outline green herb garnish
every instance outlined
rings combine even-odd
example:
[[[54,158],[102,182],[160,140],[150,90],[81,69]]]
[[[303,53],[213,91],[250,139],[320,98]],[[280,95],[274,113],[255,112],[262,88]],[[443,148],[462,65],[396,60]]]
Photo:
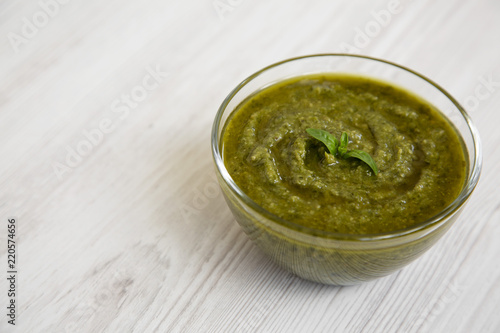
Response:
[[[330,154],[334,155],[338,152],[337,151],[339,145],[339,141],[328,132],[323,130],[308,128],[310,129],[306,129],[307,133],[311,134],[310,135],[324,143],[330,152]]]
[[[328,132],[323,130],[309,128],[305,130],[311,135],[311,136],[325,144],[329,151],[331,155],[339,156],[345,159],[350,158],[355,158],[359,159],[367,164],[373,171],[376,176],[378,173],[378,169],[375,162],[371,156],[367,153],[361,150],[347,150],[348,136],[346,132],[343,132],[341,136],[340,142]]]
[[[371,156],[367,153],[361,150],[351,150],[347,152],[341,157],[346,158],[344,159],[352,157],[357,158],[368,164],[376,175],[378,174],[378,169],[375,162]]]
[[[340,145],[338,149],[338,152],[343,158],[347,151],[348,137],[348,136],[346,132],[344,132],[341,134]]]

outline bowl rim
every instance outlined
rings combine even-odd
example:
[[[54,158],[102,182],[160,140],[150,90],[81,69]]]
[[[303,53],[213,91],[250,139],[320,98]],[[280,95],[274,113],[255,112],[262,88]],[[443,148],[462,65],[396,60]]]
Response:
[[[442,87],[427,77],[404,66],[382,59],[358,54],[338,53],[320,53],[289,58],[272,64],[263,68],[249,76],[238,84],[226,97],[220,106],[215,117],[212,128],[211,139],[212,154],[217,170],[232,193],[252,209],[270,221],[299,233],[307,235],[330,239],[357,241],[374,241],[397,238],[422,231],[429,228],[436,227],[447,221],[446,217],[451,216],[463,206],[474,190],[479,180],[482,167],[482,147],[478,131],[468,114],[458,101]],[[270,212],[251,199],[234,181],[227,170],[222,159],[221,142],[218,137],[218,133],[222,117],[232,99],[241,89],[258,76],[269,70],[284,64],[310,58],[320,58],[322,57],[355,58],[373,61],[396,67],[414,75],[422,79],[436,88],[451,101],[461,114],[465,121],[471,134],[474,150],[474,155],[472,168],[469,164],[469,171],[466,182],[456,199],[440,212],[432,217],[413,226],[388,232],[373,234],[349,234],[323,231],[297,224],[282,218]]]

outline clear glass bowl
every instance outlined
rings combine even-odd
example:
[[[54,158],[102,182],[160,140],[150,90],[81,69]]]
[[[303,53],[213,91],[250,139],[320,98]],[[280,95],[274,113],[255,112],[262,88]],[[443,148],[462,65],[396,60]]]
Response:
[[[325,284],[342,285],[349,285],[367,281],[390,274],[411,262],[432,246],[450,227],[459,215],[479,180],[482,161],[480,140],[477,131],[466,112],[453,97],[442,88],[427,78],[407,68],[382,60],[363,56],[342,54],[318,54],[290,59],[269,66],[252,75],[239,84],[226,98],[220,107],[214,121],[212,132],[212,150],[218,181],[228,205],[237,221],[257,246],[282,267],[305,279]],[[315,73],[344,73],[370,77],[392,83],[414,93],[431,103],[449,119],[463,139],[468,163],[466,181],[460,194],[449,206],[433,217],[413,227],[388,233],[372,235],[358,235],[331,233],[303,227],[281,218],[262,208],[245,194],[235,183],[226,169],[223,160],[222,138],[225,123],[230,115],[241,102],[261,89],[288,78]]]

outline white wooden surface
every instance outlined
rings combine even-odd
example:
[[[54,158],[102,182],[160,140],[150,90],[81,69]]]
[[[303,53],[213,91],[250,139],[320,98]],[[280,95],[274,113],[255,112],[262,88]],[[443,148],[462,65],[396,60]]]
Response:
[[[5,0],[0,3],[0,143],[0,332],[500,332],[500,203],[498,167],[500,163],[500,2],[496,0],[398,1],[252,1],[230,0],[165,1],[31,0],[21,1]],[[304,281],[276,267],[251,243],[233,219],[215,184],[209,143],[212,120],[222,100],[237,83],[261,67],[283,59],[306,54],[349,50],[394,61],[419,71],[442,85],[466,105],[480,132],[484,150],[484,166],[481,181],[457,224],[431,251],[396,274],[355,287],[329,287]],[[17,217],[18,273],[16,327],[7,324],[7,217]],[[68,151],[79,151],[84,155],[70,158],[67,164]],[[124,101],[132,93],[138,103]],[[394,11],[377,19],[375,13]],[[156,80],[147,74],[156,70]]]

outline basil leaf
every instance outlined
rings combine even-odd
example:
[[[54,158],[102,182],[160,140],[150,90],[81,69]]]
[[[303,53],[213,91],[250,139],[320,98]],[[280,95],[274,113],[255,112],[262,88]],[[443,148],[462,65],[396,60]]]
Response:
[[[347,151],[348,139],[348,135],[346,132],[342,132],[341,138],[340,142],[328,132],[323,130],[308,128],[306,132],[315,138],[325,144],[332,155],[336,155],[338,153],[341,157],[345,159],[350,158],[357,158],[366,163],[373,171],[376,176],[379,171],[373,158],[367,153],[361,150],[353,150]]]
[[[341,136],[340,142],[340,146],[338,149],[339,154],[340,154],[343,158],[346,152],[347,152],[348,136],[346,132],[343,132]]]
[[[343,156],[343,158],[351,158],[349,157],[357,158],[368,164],[376,175],[378,174],[378,169],[372,157],[367,153],[363,151],[359,150],[353,150],[346,152]]]
[[[337,151],[339,144],[338,140],[334,137],[328,132],[323,130],[309,128],[305,130],[307,131],[307,133],[311,135],[311,136],[325,144],[328,149],[330,152],[330,154],[334,155],[338,152]]]

